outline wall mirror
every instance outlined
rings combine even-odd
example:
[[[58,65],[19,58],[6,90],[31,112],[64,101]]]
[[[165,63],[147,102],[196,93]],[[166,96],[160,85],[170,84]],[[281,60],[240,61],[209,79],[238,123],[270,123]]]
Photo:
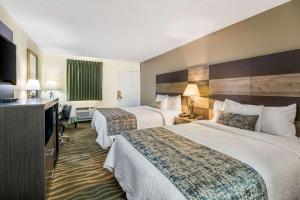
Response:
[[[32,50],[28,49],[27,50],[27,79],[38,79],[38,58],[37,54],[35,54]]]

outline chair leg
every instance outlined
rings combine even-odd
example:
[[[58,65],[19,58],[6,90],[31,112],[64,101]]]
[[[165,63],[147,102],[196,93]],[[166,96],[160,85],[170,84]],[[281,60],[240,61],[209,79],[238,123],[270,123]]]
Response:
[[[70,137],[68,136],[61,136],[62,141],[64,141],[65,138],[68,142],[70,139]]]
[[[61,134],[63,129],[61,125],[59,125],[59,133]]]
[[[65,126],[63,124],[62,128],[62,132],[66,131],[65,130]]]

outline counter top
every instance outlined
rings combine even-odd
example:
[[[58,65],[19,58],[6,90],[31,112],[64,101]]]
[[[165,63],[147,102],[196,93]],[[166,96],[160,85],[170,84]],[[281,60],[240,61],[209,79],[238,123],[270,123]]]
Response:
[[[26,99],[20,99],[15,102],[9,103],[0,103],[0,108],[8,107],[25,106],[44,106],[50,103],[58,102],[58,98],[51,99],[43,98],[30,98]]]

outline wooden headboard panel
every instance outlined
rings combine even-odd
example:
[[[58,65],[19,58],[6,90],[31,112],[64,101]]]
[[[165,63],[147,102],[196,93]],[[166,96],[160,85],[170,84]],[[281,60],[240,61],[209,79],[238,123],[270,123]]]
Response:
[[[172,96],[175,95],[182,95],[189,82],[190,83],[194,83],[198,84],[199,91],[201,95],[195,102],[195,106],[194,111],[195,113],[209,118],[209,83],[208,76],[209,78],[208,70],[209,66],[196,66],[185,70],[162,74],[156,76],[156,94],[167,94]],[[188,112],[188,101],[187,97],[182,97],[182,108],[183,112]]]
[[[300,49],[256,57],[205,66],[196,66],[184,70],[165,74],[157,75],[156,84],[156,92],[167,94],[182,94],[185,88],[188,83],[198,83],[201,96],[195,106],[195,112],[210,118],[211,116],[214,100],[223,100],[227,98],[243,103],[270,106],[285,106],[293,103],[297,103],[297,110],[296,123],[298,136],[300,136]],[[187,105],[186,98],[183,98],[183,110],[187,110]]]

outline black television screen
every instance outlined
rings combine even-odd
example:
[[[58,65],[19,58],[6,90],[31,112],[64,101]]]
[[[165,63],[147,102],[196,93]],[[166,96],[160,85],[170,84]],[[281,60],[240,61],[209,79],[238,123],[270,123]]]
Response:
[[[6,39],[0,35],[0,83],[9,83],[15,85],[16,83],[16,46],[11,42]]]

